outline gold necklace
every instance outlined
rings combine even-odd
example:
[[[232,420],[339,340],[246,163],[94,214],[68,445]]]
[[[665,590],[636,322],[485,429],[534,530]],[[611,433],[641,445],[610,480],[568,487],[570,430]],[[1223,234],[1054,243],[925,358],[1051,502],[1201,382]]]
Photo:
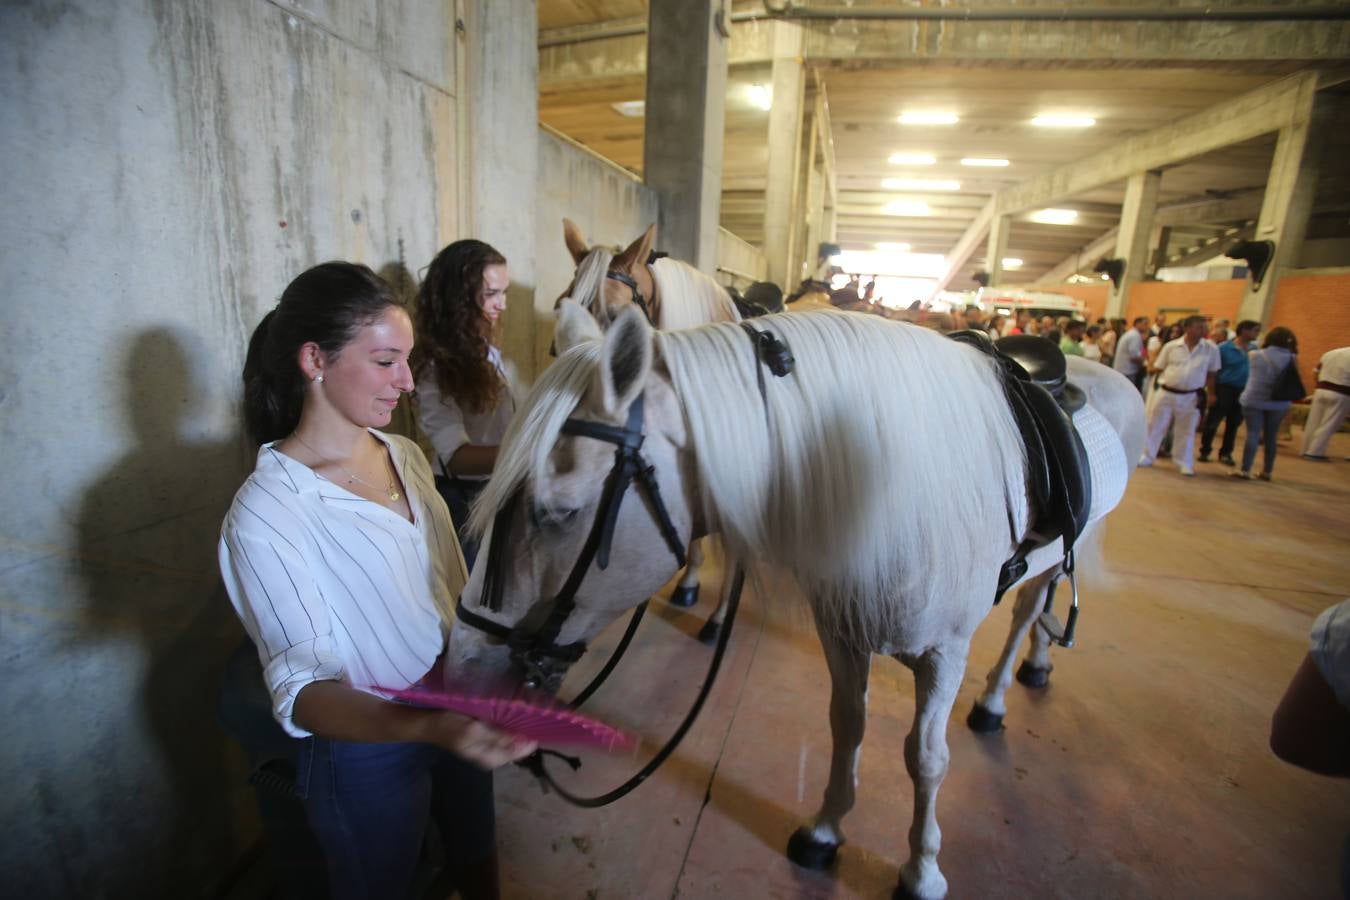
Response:
[[[369,482],[352,472],[335,459],[331,461],[348,477],[348,485],[357,482],[373,490],[385,492],[391,502],[396,502],[401,498],[401,493],[397,488],[397,479],[392,474],[388,485],[383,488]],[[293,432],[292,436],[323,462],[327,462],[323,455],[301,438],[298,434]]]

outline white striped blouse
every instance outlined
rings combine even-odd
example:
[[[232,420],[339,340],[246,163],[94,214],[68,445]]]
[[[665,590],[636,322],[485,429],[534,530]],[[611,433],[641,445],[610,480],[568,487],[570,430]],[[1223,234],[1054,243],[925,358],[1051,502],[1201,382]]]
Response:
[[[260,448],[256,468],[238,492],[223,524],[219,548],[220,568],[230,599],[259,652],[277,720],[288,734],[299,738],[310,735],[292,719],[294,700],[303,687],[318,680],[339,680],[354,687],[406,688],[423,678],[444,647],[453,602],[465,580],[463,560],[448,511],[434,488],[431,470],[420,450],[409,439],[370,431],[387,444],[414,516],[413,523],[380,504],[356,496],[267,444]]]

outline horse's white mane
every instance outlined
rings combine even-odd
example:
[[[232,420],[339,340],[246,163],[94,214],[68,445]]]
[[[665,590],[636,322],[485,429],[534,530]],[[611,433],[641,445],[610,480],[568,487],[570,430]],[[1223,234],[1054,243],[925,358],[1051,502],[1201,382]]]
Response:
[[[660,322],[655,323],[660,330],[669,331],[688,329],[714,322],[738,322],[741,316],[726,291],[714,280],[688,263],[668,257],[661,257],[650,268],[661,298]]]
[[[604,280],[615,254],[612,249],[596,245],[587,255],[577,267],[571,298],[581,305],[600,323],[602,328],[608,328],[611,320],[602,299]]]
[[[549,457],[562,425],[580,402],[594,379],[601,349],[599,341],[587,341],[566,350],[544,371],[514,415],[505,435],[490,479],[471,510],[469,528],[473,534],[481,536],[486,533],[497,511],[504,506],[521,486],[534,486],[546,476]]]
[[[749,340],[739,327],[722,325],[656,335],[657,346],[683,404],[697,461],[705,508],[734,558],[792,571],[821,607],[822,621],[867,641],[898,633],[894,614],[949,602],[954,592],[985,590],[993,601],[991,554],[1001,562],[1013,539],[1027,529],[1024,449],[990,359],[929,330],[869,316],[828,312],[781,314],[754,319],[755,328],[771,330],[787,344],[796,360],[794,374],[780,379],[764,371],[768,415],[760,395]],[[999,546],[970,547],[971,534],[991,534]]]
[[[771,330],[787,344],[795,359],[795,372],[783,379],[764,371],[767,406],[761,400],[749,339],[738,325],[719,324],[653,336],[683,408],[698,466],[704,507],[733,558],[792,571],[819,605],[823,622],[869,642],[897,632],[896,615],[950,602],[954,592],[993,591],[992,574],[1027,525],[1023,446],[990,359],[927,329],[865,315],[825,311],[781,314],[754,319],[755,328]],[[480,535],[516,490],[546,482],[550,455],[561,427],[594,381],[601,344],[584,342],[567,350],[543,374],[517,413],[503,442],[493,477],[474,508],[470,525]],[[989,534],[992,545],[970,546],[972,534]]]

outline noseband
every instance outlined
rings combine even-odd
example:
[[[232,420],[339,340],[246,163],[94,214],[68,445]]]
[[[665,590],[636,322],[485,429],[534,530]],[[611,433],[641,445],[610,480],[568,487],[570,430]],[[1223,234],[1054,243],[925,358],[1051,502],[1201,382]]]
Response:
[[[562,587],[551,601],[551,608],[542,626],[532,631],[506,627],[468,610],[462,601],[456,606],[456,616],[461,622],[507,642],[513,662],[522,668],[531,686],[540,686],[548,677],[548,661],[576,662],[587,649],[583,641],[560,646],[556,641],[568,616],[574,611],[576,594],[593,561],[603,570],[608,566],[614,532],[623,499],[634,479],[647,496],[663,539],[681,568],[686,564],[684,546],[661,495],[654,468],[639,451],[645,438],[642,429],[645,397],[641,393],[630,405],[623,428],[569,417],[562,426],[562,433],[604,441],[616,445],[614,464],[606,480],[594,522],[578,558]],[[520,495],[519,491],[496,513],[481,598],[482,608],[500,612],[505,581],[506,554],[512,517]]]

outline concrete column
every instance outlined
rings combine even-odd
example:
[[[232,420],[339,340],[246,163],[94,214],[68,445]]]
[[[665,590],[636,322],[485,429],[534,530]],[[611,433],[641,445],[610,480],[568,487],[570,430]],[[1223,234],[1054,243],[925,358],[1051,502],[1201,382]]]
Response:
[[[987,243],[987,253],[986,270],[989,274],[989,285],[993,286],[1001,284],[1003,275],[1003,269],[1002,260],[1007,256],[1009,236],[1012,216],[995,216],[991,223]]]
[[[790,260],[796,171],[801,139],[804,85],[804,69],[802,59],[802,30],[795,22],[775,21],[773,25],[773,105],[770,111],[768,129],[768,167],[765,192],[764,245],[768,280],[789,289],[796,287]]]
[[[1168,252],[1171,241],[1171,226],[1159,226],[1157,230],[1157,237],[1154,243],[1150,271],[1154,273],[1168,264]]]
[[[454,237],[475,237],[494,246],[507,258],[511,282],[502,328],[503,353],[516,364],[523,378],[532,379],[536,371],[537,345],[549,339],[553,297],[535,297],[536,207],[539,126],[537,108],[538,86],[537,13],[536,0],[460,0],[464,26],[460,33],[462,94],[458,99],[463,180],[462,187],[461,233]]]
[[[1114,258],[1123,258],[1127,261],[1124,273],[1119,285],[1112,285],[1108,298],[1105,314],[1108,318],[1122,317],[1127,306],[1129,287],[1135,282],[1142,279],[1148,267],[1152,221],[1156,211],[1158,190],[1161,178],[1161,171],[1143,171],[1129,175],[1116,242]]]
[[[1263,329],[1269,326],[1281,269],[1295,267],[1300,256],[1319,174],[1321,151],[1328,124],[1332,117],[1334,97],[1319,95],[1313,100],[1309,117],[1280,130],[1254,240],[1275,242],[1276,252],[1259,287],[1254,287],[1249,277],[1238,311],[1237,319],[1252,319],[1262,323]]]
[[[723,3],[712,0],[651,0],[649,11],[644,149],[644,179],[661,197],[657,242],[660,249],[690,262],[709,275],[715,273],[720,206],[727,62]]]

